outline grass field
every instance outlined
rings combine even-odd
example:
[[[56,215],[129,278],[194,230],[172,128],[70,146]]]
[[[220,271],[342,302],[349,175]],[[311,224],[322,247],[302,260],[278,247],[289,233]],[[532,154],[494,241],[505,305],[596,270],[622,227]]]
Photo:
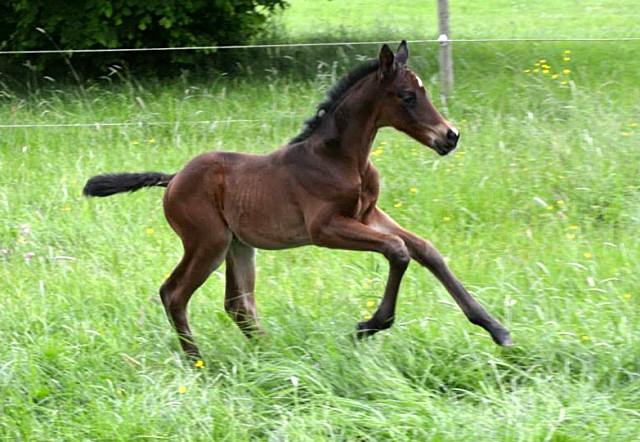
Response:
[[[442,287],[423,269],[412,263],[403,281],[395,327],[359,344],[352,341],[354,323],[373,311],[381,296],[388,265],[379,255],[308,248],[258,254],[257,303],[268,336],[258,342],[247,342],[223,311],[224,269],[220,268],[190,302],[190,321],[205,357],[205,368],[191,367],[182,356],[156,292],[181,255],[180,242],[163,220],[160,189],[87,201],[79,194],[87,177],[104,172],[158,170],[173,173],[195,154],[211,149],[266,153],[295,135],[331,83],[361,57],[376,55],[377,46],[273,51],[255,63],[275,66],[267,71],[244,66],[243,74],[159,81],[124,78],[61,86],[35,76],[2,80],[0,121],[5,124],[147,121],[184,122],[170,126],[0,129],[0,407],[0,440],[392,440],[623,441],[640,439],[640,150],[639,42],[619,43],[456,44],[456,91],[446,115],[462,130],[461,144],[449,157],[440,157],[399,133],[385,128],[377,136],[373,160],[383,177],[380,206],[406,227],[432,240],[473,294],[512,331],[516,347],[498,349],[482,330],[468,323]],[[639,36],[640,4],[625,4],[625,15],[618,14],[618,1],[539,2],[515,16],[513,3],[495,0],[476,7],[451,4],[456,37]],[[384,15],[394,18],[391,28],[378,21],[377,2],[298,1],[278,19],[275,39],[312,40],[342,37],[396,41],[403,37],[425,38],[421,28],[436,26],[432,4],[416,12],[411,1],[396,1]],[[413,45],[411,63],[437,99],[436,46]],[[187,124],[196,120],[254,119],[245,123]],[[563,26],[545,26],[550,20],[561,20]],[[357,23],[346,4],[359,11]]]

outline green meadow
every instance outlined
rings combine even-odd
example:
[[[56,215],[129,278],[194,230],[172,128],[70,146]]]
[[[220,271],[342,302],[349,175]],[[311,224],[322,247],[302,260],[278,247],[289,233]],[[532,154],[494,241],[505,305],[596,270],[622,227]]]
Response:
[[[25,72],[24,77],[0,77],[0,124],[149,123],[123,126],[0,128],[0,439],[4,440],[345,441],[497,440],[502,441],[628,441],[640,439],[640,134],[640,41],[615,42],[455,43],[455,92],[445,111],[440,102],[436,44],[410,44],[410,64],[430,90],[434,102],[461,131],[461,143],[449,156],[441,157],[399,132],[383,128],[376,137],[372,157],[383,183],[379,205],[403,226],[429,239],[445,256],[454,272],[481,303],[513,332],[514,348],[498,348],[483,330],[470,324],[432,274],[412,262],[402,284],[394,327],[360,343],[352,340],[355,323],[376,310],[388,272],[385,258],[374,254],[310,248],[258,252],[256,298],[266,337],[248,342],[223,311],[224,266],[216,271],[190,302],[190,323],[204,356],[204,367],[193,367],[182,355],[158,297],[158,287],[181,258],[181,242],[164,221],[159,187],[97,200],[80,196],[86,179],[103,172],[177,171],[194,155],[209,150],[267,153],[295,136],[331,84],[365,57],[377,56],[379,45],[237,50],[238,68],[230,73],[189,74],[162,80],[116,74],[79,83]],[[484,2],[451,2],[452,27],[455,38],[640,37],[640,3],[591,0],[526,4],[495,0]],[[394,48],[401,39],[437,38],[435,4],[405,0],[381,7],[378,1],[291,1],[292,7],[276,18],[263,42],[388,40]]]

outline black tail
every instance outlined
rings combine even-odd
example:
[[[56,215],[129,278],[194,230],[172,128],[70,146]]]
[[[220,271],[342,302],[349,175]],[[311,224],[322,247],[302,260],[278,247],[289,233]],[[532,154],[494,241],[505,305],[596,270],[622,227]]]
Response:
[[[84,196],[96,196],[103,197],[123,192],[133,192],[142,188],[156,186],[166,187],[175,175],[171,175],[157,172],[146,172],[144,173],[128,173],[99,175],[93,177],[88,180],[83,190]]]

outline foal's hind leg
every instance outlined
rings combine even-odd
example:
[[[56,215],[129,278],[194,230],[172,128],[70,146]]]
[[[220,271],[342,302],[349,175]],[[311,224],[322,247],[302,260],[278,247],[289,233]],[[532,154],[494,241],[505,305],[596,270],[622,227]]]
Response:
[[[223,261],[228,245],[228,240],[220,239],[213,241],[209,238],[204,240],[202,245],[185,248],[185,253],[180,263],[161,287],[160,294],[169,319],[177,331],[181,346],[186,354],[193,359],[201,359],[200,353],[195,343],[189,326],[187,309],[187,305],[193,293],[205,282],[208,277]],[[209,245],[205,245],[207,241]]]
[[[205,200],[173,198],[165,198],[165,213],[170,224],[181,238],[184,246],[184,255],[181,261],[160,289],[161,298],[170,321],[177,331],[181,346],[187,355],[194,359],[200,359],[200,353],[193,339],[189,325],[187,311],[187,305],[194,291],[201,286],[212,272],[220,266],[227,252],[231,239],[231,234],[222,218],[209,202]]]
[[[226,258],[226,271],[225,310],[247,337],[263,333],[259,323],[254,296],[255,276],[255,248],[244,244],[235,238],[229,248]]]

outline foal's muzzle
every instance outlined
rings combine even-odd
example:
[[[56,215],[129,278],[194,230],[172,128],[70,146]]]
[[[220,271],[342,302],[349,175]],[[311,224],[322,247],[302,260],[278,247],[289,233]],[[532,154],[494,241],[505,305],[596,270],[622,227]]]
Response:
[[[443,156],[454,150],[460,137],[458,130],[454,128],[449,128],[443,138],[435,141],[435,149],[437,153]]]

